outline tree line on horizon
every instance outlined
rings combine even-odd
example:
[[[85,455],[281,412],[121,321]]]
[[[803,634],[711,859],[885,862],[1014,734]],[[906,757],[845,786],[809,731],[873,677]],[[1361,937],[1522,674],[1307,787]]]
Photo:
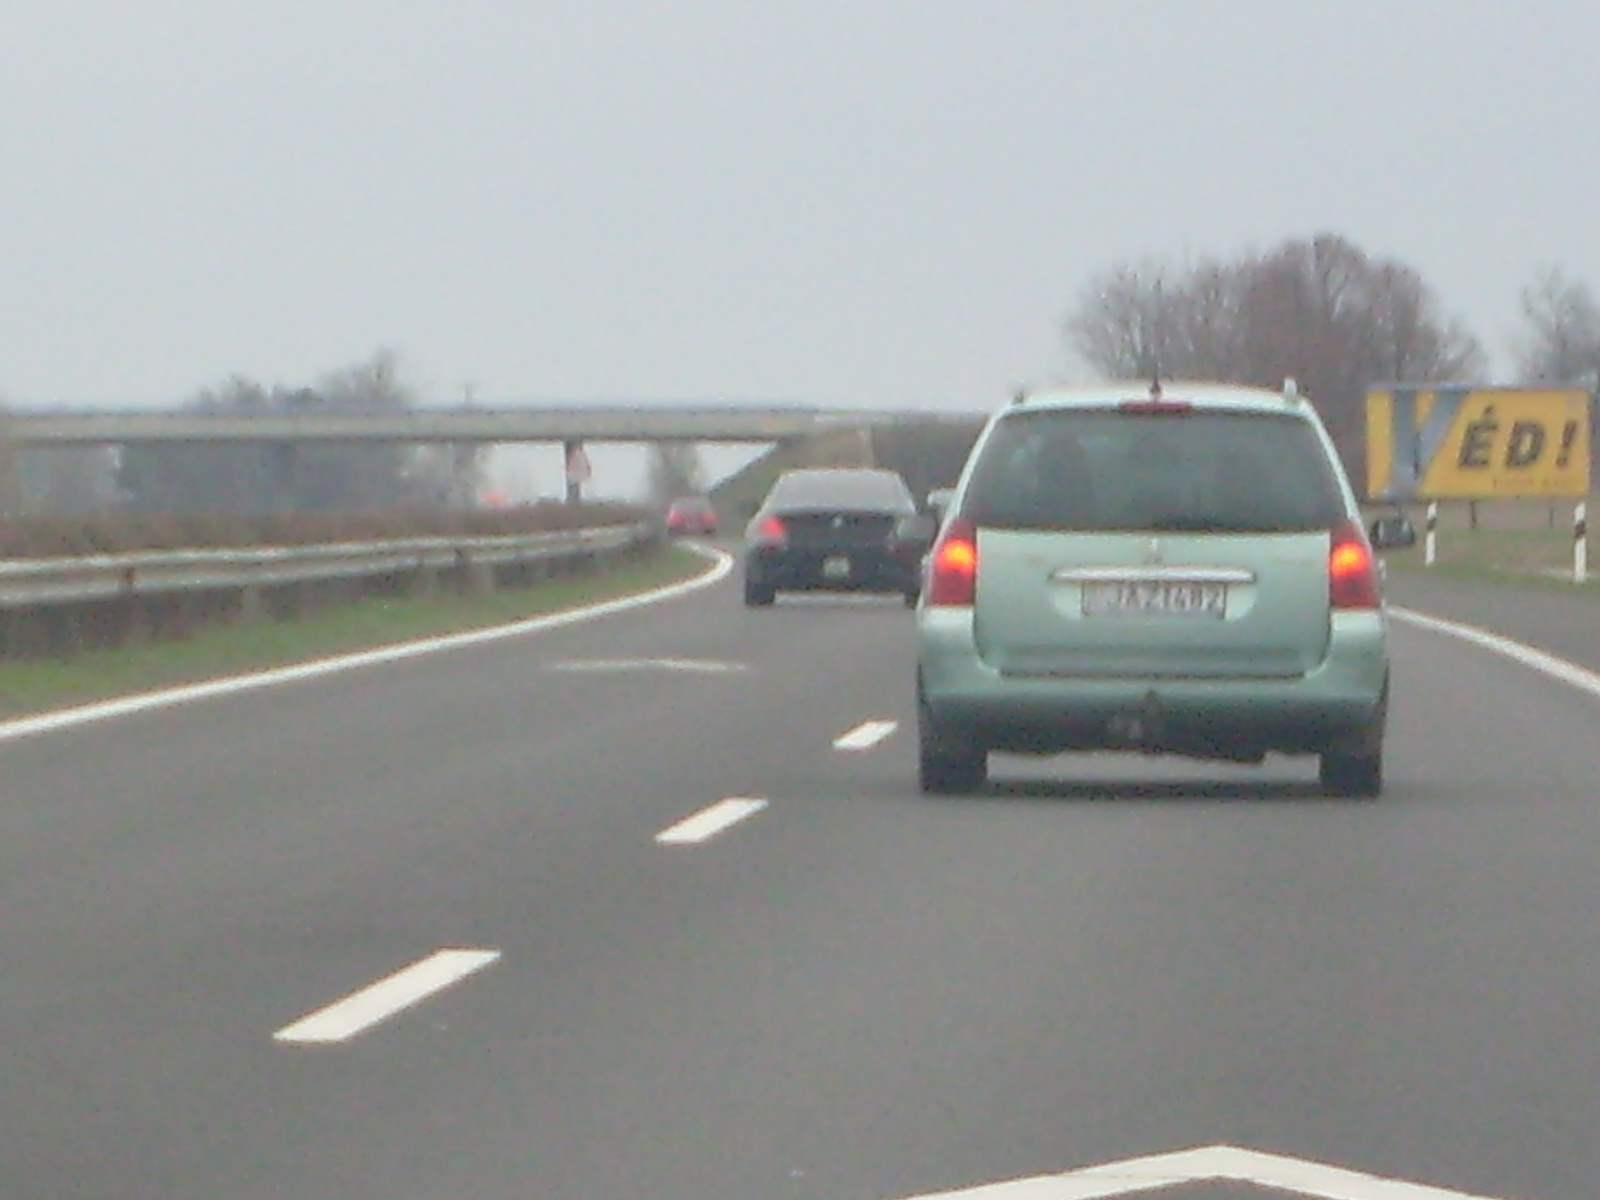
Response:
[[[1149,258],[1115,264],[1090,277],[1071,301],[1062,326],[1066,345],[1096,373],[1118,378],[1181,378],[1276,387],[1291,376],[1319,409],[1354,480],[1363,479],[1365,395],[1372,384],[1481,382],[1487,361],[1481,341],[1446,309],[1419,270],[1398,259],[1372,255],[1341,234],[1321,233],[1283,241],[1270,249],[1180,261]],[[32,513],[72,515],[103,511],[254,513],[465,507],[476,503],[482,482],[483,448],[474,446],[202,445],[20,451],[6,440],[0,405],[0,517]],[[1600,391],[1600,305],[1586,281],[1551,266],[1520,291],[1521,326],[1513,351],[1517,383],[1575,385]],[[418,396],[401,376],[396,354],[385,350],[306,386],[266,385],[240,376],[202,390],[179,405],[180,412],[238,415],[319,412],[347,414],[394,413],[418,408]],[[704,486],[694,447],[659,447],[651,459],[649,488],[659,502]]]

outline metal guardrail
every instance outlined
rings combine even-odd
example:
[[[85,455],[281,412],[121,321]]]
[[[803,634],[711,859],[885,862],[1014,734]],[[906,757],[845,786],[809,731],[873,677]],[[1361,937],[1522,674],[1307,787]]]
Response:
[[[644,523],[506,537],[445,538],[437,537],[370,542],[210,550],[144,551],[73,558],[0,560],[0,610],[76,604],[101,600],[220,590],[237,590],[435,570],[467,570],[577,558],[624,550],[651,540],[656,532]]]

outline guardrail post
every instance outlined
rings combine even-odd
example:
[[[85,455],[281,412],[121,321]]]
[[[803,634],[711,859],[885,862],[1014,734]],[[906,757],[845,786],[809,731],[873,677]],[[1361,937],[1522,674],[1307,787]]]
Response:
[[[1573,534],[1574,538],[1573,559],[1573,578],[1575,583],[1586,583],[1588,574],[1587,535],[1587,501],[1579,501],[1574,508]]]
[[[492,564],[474,560],[466,550],[457,550],[456,557],[461,573],[463,589],[469,594],[475,596],[484,596],[493,594],[496,588],[495,580]]]
[[[1434,565],[1437,557],[1437,543],[1438,501],[1430,501],[1426,511],[1426,518],[1424,548],[1424,563],[1428,566]]]

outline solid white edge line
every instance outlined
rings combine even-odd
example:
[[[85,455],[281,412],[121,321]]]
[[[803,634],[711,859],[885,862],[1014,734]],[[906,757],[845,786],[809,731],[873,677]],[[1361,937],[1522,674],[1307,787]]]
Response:
[[[898,722],[894,720],[868,720],[835,739],[832,744],[835,749],[847,751],[858,751],[872,748],[885,740],[895,732],[898,727]]]
[[[443,949],[304,1017],[278,1031],[272,1036],[279,1042],[301,1044],[331,1044],[345,1041],[498,961],[502,951],[486,949]]]
[[[1475,626],[1438,617],[1402,607],[1390,605],[1386,608],[1390,616],[1403,623],[1470,643],[1600,699],[1600,674],[1571,661],[1512,639]]]
[[[682,845],[699,844],[752,816],[766,807],[768,803],[764,798],[728,797],[678,822],[657,834],[654,841],[664,845]]]
[[[1051,1176],[1037,1176],[953,1191],[930,1193],[910,1200],[1100,1200],[1177,1187],[1186,1184],[1224,1181],[1248,1183],[1279,1192],[1322,1200],[1495,1200],[1487,1197],[1335,1167],[1321,1163],[1226,1145],[1217,1145],[1102,1164]]]
[[[229,677],[64,709],[0,723],[0,743],[134,714],[324,677],[358,669],[558,629],[670,600],[713,586],[733,571],[733,556],[719,550],[692,546],[687,547],[712,559],[712,564],[705,572],[686,581],[611,600],[523,620],[511,624],[393,645],[239,676]]]

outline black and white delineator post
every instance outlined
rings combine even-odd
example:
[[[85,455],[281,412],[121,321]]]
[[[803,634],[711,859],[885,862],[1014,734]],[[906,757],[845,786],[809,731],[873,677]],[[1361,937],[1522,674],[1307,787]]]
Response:
[[[1438,511],[1438,501],[1432,501],[1427,505],[1424,546],[1424,562],[1426,566],[1432,566],[1436,563]]]
[[[1573,529],[1574,544],[1573,549],[1573,581],[1580,584],[1587,581],[1588,573],[1587,532],[1587,501],[1579,501],[1575,506],[1574,512]]]

